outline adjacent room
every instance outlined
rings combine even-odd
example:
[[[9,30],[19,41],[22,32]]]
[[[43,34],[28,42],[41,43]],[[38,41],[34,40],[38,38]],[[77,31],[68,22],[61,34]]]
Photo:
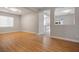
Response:
[[[79,51],[79,7],[0,7],[0,52],[74,52]]]

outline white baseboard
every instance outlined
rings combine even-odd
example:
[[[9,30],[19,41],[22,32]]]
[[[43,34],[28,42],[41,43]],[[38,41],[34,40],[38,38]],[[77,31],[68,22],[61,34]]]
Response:
[[[12,31],[10,32],[0,32],[0,34],[2,34],[14,32],[20,32],[18,31]]]
[[[63,40],[75,42],[79,43],[79,41],[77,40],[68,38],[56,36],[51,36],[51,38],[54,38]]]
[[[25,32],[34,34],[38,35],[38,33],[34,32],[26,31],[22,31],[20,32]]]
[[[0,34],[2,34],[14,32],[25,32],[30,33],[37,34],[39,33],[34,32],[22,31],[12,31],[10,32],[0,32]]]

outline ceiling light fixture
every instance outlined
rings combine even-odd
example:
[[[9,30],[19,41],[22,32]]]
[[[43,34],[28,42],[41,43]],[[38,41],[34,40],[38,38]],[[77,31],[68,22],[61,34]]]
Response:
[[[72,11],[71,9],[70,9],[68,9],[61,12],[68,13]]]
[[[14,8],[8,8],[12,11],[18,11],[18,9]]]
[[[16,11],[20,12],[22,11],[16,8],[9,8],[10,10],[16,12]]]
[[[5,7],[5,8],[14,12],[20,12],[22,11],[18,9],[13,7]]]

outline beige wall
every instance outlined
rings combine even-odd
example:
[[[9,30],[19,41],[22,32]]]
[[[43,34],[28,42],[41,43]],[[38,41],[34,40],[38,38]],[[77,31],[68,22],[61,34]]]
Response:
[[[0,12],[0,15],[9,16],[14,17],[14,26],[12,27],[0,27],[0,33],[4,33],[11,32],[21,31],[20,26],[20,16],[11,14]]]
[[[27,32],[33,32],[38,33],[38,13],[33,13],[26,15],[22,15],[22,19],[21,17],[22,21],[21,19],[22,24],[21,22],[22,30],[22,31]]]

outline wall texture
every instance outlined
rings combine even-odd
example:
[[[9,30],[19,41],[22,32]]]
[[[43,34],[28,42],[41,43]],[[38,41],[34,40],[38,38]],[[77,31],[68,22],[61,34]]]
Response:
[[[22,31],[27,32],[33,32],[38,33],[38,13],[30,13],[32,14],[22,15],[22,16],[21,20],[22,18],[21,22],[22,21],[21,25],[22,27]]]
[[[20,31],[20,16],[11,14],[0,12],[0,15],[9,16],[14,17],[14,26],[12,27],[0,27],[0,33],[2,33],[13,32]]]
[[[78,42],[79,42],[79,8],[76,8],[75,11],[75,25],[54,25],[54,8],[52,8],[51,11],[51,36],[56,36],[66,38],[70,38],[65,40],[68,40]]]

